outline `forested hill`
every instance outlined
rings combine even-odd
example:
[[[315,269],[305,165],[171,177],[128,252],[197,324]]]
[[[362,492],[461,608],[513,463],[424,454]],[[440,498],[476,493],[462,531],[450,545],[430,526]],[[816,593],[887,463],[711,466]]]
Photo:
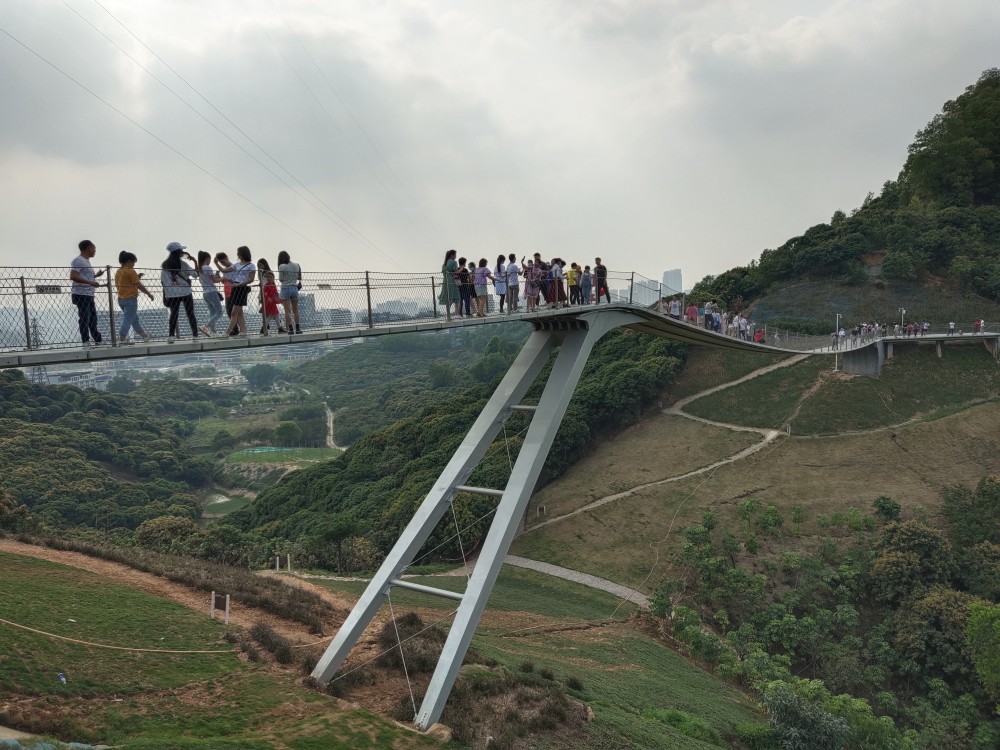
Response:
[[[146,382],[129,397],[68,386],[42,386],[29,383],[19,370],[0,371],[0,499],[15,506],[25,505],[33,517],[52,530],[75,525],[97,525],[102,529],[135,528],[145,520],[166,514],[198,519],[202,511],[192,492],[210,480],[212,467],[208,462],[193,455],[183,439],[188,421],[238,402],[242,394],[171,380]]]
[[[260,494],[252,505],[228,517],[230,522],[277,539],[297,540],[329,529],[334,536],[367,536],[384,553],[406,524],[482,408],[500,376],[499,371],[486,383],[467,382],[460,394],[434,395],[451,390],[446,377],[422,399],[412,398],[405,418],[359,439],[339,459],[293,473],[279,485]],[[634,422],[646,404],[679,373],[687,354],[683,345],[631,332],[615,331],[602,338],[592,353],[546,462],[544,476],[555,477],[565,472],[598,437]],[[469,480],[472,485],[503,488],[509,473],[509,462],[516,459],[528,422],[523,413],[510,417],[501,436]],[[475,524],[465,539],[467,549],[489,520],[473,523],[492,508],[490,499],[461,494],[454,505],[461,525]],[[464,351],[468,369],[506,367],[514,356],[494,341],[477,355]],[[525,399],[529,403],[540,398],[542,377]],[[439,554],[459,553],[455,541],[440,548]],[[442,353],[448,351],[447,336],[435,338]],[[447,530],[429,545],[433,547],[451,535]]]
[[[829,223],[816,225],[777,248],[762,251],[759,260],[703,280],[695,286],[694,296],[720,299],[731,307],[740,307],[788,285],[808,281],[835,281],[857,286],[868,284],[880,289],[900,283],[935,282],[938,287],[979,295],[991,301],[1000,297],[1000,68],[988,70],[957,99],[947,102],[908,148],[908,158],[896,180],[887,181],[879,195],[869,194],[860,207],[848,215],[837,209]]]
[[[505,371],[531,330],[522,323],[501,322],[496,324],[459,329],[447,335],[401,334],[376,338],[361,345],[339,350],[284,372],[283,379],[307,388],[311,393],[325,398],[329,407],[336,411],[336,442],[341,445],[351,444],[364,435],[417,413],[432,402],[453,401],[483,385],[493,382],[496,376]]]

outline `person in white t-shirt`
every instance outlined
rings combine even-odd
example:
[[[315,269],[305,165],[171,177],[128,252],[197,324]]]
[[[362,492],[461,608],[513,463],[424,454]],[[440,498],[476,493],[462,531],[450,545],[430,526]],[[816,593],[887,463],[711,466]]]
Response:
[[[232,334],[244,338],[247,334],[247,328],[244,311],[248,301],[250,291],[254,284],[257,268],[253,262],[250,249],[246,246],[240,246],[237,250],[237,261],[223,271],[223,276],[229,279],[231,286],[232,311],[228,330],[232,331],[234,326],[239,333]]]
[[[97,326],[97,318],[94,289],[104,286],[95,279],[104,274],[103,270],[94,271],[91,262],[96,253],[96,246],[91,240],[83,240],[78,244],[79,254],[72,260],[69,275],[72,282],[71,293],[71,301],[77,308],[79,329],[83,347],[102,345],[103,338]]]
[[[508,314],[517,312],[519,307],[519,278],[521,270],[516,260],[516,254],[510,253],[508,257],[509,262],[505,267],[507,278],[507,306]]]

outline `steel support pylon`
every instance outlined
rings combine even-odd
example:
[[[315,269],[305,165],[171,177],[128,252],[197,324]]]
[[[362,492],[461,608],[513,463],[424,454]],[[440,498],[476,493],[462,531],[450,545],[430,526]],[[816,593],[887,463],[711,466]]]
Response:
[[[608,331],[640,320],[633,314],[617,311],[599,312],[595,310],[571,319],[545,321],[544,329],[533,332],[489,401],[390,552],[311,674],[313,678],[324,684],[331,680],[386,598],[393,580],[399,578],[415,557],[450,506],[457,488],[469,477],[499,433],[505,420],[524,396],[556,347],[560,349],[543,391],[477,561],[462,598],[437,665],[414,723],[424,730],[439,720],[464,658],[557,431],[594,344]]]

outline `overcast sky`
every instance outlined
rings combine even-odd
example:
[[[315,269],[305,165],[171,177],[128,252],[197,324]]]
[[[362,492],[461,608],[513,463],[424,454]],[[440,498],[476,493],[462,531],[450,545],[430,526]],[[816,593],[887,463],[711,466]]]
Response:
[[[849,211],[899,173],[914,133],[999,59],[1000,4],[994,0],[455,0],[3,0],[0,4],[0,248],[4,265],[66,265],[84,236],[98,243],[97,263],[115,263],[119,249],[136,251],[143,266],[159,265],[171,240],[215,252],[245,244],[271,260],[284,248],[308,270],[436,270],[449,246],[472,258],[536,252],[589,263],[599,254],[611,268],[657,277],[667,268],[681,267],[686,285],[749,260],[841,210]]]

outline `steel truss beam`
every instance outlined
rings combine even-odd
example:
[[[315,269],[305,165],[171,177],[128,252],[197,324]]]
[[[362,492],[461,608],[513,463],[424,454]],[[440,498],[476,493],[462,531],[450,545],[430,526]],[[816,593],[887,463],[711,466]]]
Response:
[[[593,346],[607,331],[642,320],[634,314],[615,310],[595,311],[580,315],[572,326],[534,331],[477,419],[316,666],[311,676],[323,684],[330,681],[383,603],[394,581],[400,579],[452,503],[455,492],[462,488],[499,433],[507,417],[517,407],[556,347],[560,349],[501,498],[479,557],[463,594],[453,623],[414,724],[425,730],[439,720],[464,658],[560,424]]]

